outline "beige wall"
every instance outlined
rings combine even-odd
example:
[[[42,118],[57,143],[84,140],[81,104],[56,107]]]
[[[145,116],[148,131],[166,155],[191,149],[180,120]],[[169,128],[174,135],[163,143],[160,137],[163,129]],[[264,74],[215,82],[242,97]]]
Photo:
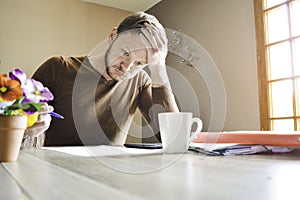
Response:
[[[155,14],[167,28],[181,31],[199,42],[208,52],[218,67],[223,79],[227,96],[226,108],[227,112],[224,130],[259,130],[259,118],[257,77],[255,51],[255,37],[253,7],[253,0],[164,0],[148,11]],[[19,67],[30,74],[46,59],[53,55],[81,55],[86,54],[101,41],[105,40],[112,27],[118,24],[123,17],[129,14],[125,11],[83,2],[79,0],[0,0],[0,72],[6,72],[14,67]],[[211,119],[211,108],[210,95],[204,82],[189,68],[180,62],[179,58],[169,55],[168,60],[168,65],[173,67],[188,79],[196,93],[200,109],[200,114],[207,129]],[[195,108],[194,104],[187,96],[184,109],[191,111]],[[171,81],[177,81],[170,77]],[[212,131],[215,127],[210,127]]]
[[[129,14],[129,12],[88,3],[83,2],[79,0],[0,0],[0,65],[0,72],[7,72],[11,69],[17,67],[22,68],[27,74],[31,75],[38,66],[47,58],[54,55],[83,55],[89,53],[97,44],[106,39],[112,27],[117,26],[122,19]]]
[[[179,31],[180,30],[200,43],[210,55],[216,64],[223,78],[227,96],[227,103],[226,101],[227,113],[223,130],[259,130],[259,124],[258,84],[257,76],[255,28],[254,19],[253,0],[164,0],[148,11],[158,17],[165,26],[167,28]],[[201,78],[197,77],[193,71],[176,59],[169,57],[168,61],[168,65],[173,67],[182,72],[192,84],[197,95],[200,107],[200,114],[204,122],[206,130],[210,121],[212,107],[209,94]],[[185,99],[189,102],[189,97]],[[209,129],[214,130],[214,126]]]

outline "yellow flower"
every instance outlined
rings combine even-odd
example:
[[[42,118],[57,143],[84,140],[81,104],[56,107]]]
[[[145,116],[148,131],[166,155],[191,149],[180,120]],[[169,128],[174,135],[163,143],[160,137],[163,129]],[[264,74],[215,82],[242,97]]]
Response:
[[[31,127],[38,119],[39,114],[40,113],[36,112],[32,114],[29,114],[25,112],[21,109],[17,109],[19,110],[15,110],[15,114],[19,114],[24,115],[28,117],[27,126],[27,127]]]

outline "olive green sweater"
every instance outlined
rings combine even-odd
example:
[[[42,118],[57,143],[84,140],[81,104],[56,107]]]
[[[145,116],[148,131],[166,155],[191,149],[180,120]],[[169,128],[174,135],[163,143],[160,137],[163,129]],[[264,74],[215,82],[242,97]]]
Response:
[[[34,73],[33,78],[42,82],[54,95],[54,100],[48,103],[54,107],[56,112],[64,116],[64,119],[53,118],[50,127],[46,132],[45,146],[76,145],[98,145],[103,144],[124,145],[132,119],[137,109],[139,109],[146,120],[152,127],[154,132],[158,133],[157,113],[165,111],[177,111],[177,107],[171,90],[166,87],[152,88],[151,80],[148,74],[143,70],[132,79],[120,81],[107,81],[90,63],[86,55],[81,57],[54,57],[49,59],[39,67],[37,71]]]

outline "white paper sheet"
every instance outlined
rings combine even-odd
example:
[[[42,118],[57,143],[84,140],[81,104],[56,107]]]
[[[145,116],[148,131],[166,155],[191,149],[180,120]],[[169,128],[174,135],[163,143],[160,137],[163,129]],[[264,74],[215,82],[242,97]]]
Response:
[[[115,146],[111,146],[101,145],[99,146],[83,146],[53,147],[42,147],[42,149],[60,152],[77,156],[90,157],[112,156],[131,155],[140,155],[155,154],[159,154],[163,153],[163,149],[146,149],[130,148]]]
[[[190,145],[190,149],[206,154],[211,155],[222,155],[226,156],[231,155],[244,155],[261,153],[265,152],[274,153],[286,153],[290,152],[295,148],[283,146],[278,146],[258,145],[250,145],[230,144],[221,144],[197,143],[193,143]]]

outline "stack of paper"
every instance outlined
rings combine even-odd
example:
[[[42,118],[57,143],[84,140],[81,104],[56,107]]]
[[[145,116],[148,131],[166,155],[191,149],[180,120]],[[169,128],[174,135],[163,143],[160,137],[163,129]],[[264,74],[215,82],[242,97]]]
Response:
[[[266,152],[273,153],[286,153],[291,151],[296,148],[300,148],[300,131],[286,132],[260,131],[232,131],[230,132],[201,132],[196,138],[190,146],[190,150],[204,153],[210,155],[236,155],[253,154]]]
[[[201,132],[196,138],[193,142],[198,143],[203,143],[226,144],[238,144],[255,145],[255,144],[275,146],[300,146],[300,131],[286,132],[263,131],[232,131],[230,132]]]
[[[192,143],[189,148],[189,150],[198,152],[203,153],[209,155],[222,155],[226,156],[233,155],[245,155],[261,153],[285,153],[290,152],[295,148],[282,146],[277,146],[257,145],[250,145],[230,144],[210,144]]]

